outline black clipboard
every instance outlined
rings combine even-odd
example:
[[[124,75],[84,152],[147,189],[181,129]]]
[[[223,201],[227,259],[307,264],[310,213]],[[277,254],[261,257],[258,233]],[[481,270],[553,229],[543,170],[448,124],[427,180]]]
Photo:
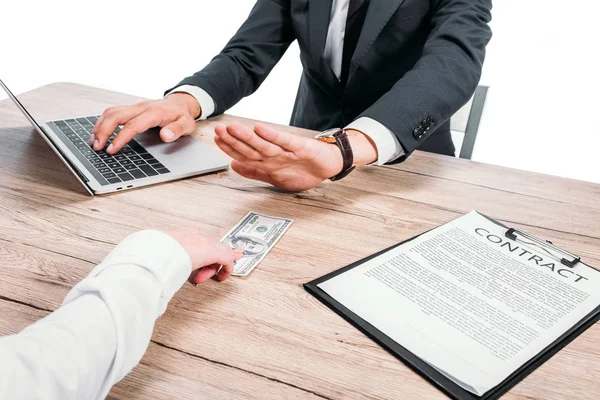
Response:
[[[600,319],[600,305],[569,330],[514,372],[498,385],[481,396],[472,393],[464,389],[431,366],[338,302],[317,286],[319,284],[356,267],[395,248],[411,241],[422,235],[420,234],[340,269],[305,284],[304,288],[325,305],[355,327],[429,382],[453,399],[460,400],[492,400],[497,399],[504,394],[523,379]],[[504,225],[497,221],[480,213],[483,217],[500,226],[507,229],[507,237],[512,239],[517,231]],[[536,239],[538,243],[547,243],[551,245],[553,243]],[[566,265],[564,259],[560,261]],[[580,262],[579,256],[575,258]]]

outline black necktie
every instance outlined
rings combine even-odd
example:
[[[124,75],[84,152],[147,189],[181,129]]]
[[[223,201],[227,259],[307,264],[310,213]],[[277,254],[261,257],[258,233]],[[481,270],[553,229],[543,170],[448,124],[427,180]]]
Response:
[[[351,60],[356,48],[365,20],[368,8],[369,0],[350,0],[349,5],[344,40],[341,75],[340,80],[343,85],[347,84]]]

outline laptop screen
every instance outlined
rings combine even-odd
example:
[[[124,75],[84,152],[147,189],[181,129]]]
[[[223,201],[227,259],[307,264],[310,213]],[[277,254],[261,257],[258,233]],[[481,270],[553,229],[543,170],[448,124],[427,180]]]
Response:
[[[44,119],[36,118],[28,111],[33,108],[28,106],[27,103],[33,101],[30,99],[23,101],[25,96],[19,95],[15,95],[0,78],[0,86],[8,96],[16,105],[29,121],[36,129],[37,132],[42,136],[45,141],[78,180],[90,195],[93,195],[93,193],[84,181],[88,181],[84,174],[74,165],[70,162],[68,158],[60,149],[52,139],[41,126],[44,122]],[[4,99],[1,96],[0,100]]]
[[[40,125],[25,107],[24,105],[15,94],[13,94],[11,90],[7,87],[5,83],[0,79],[0,87],[5,91],[8,96],[17,106],[34,126],[38,129],[39,133],[46,136]],[[0,96],[0,101],[2,98]]]

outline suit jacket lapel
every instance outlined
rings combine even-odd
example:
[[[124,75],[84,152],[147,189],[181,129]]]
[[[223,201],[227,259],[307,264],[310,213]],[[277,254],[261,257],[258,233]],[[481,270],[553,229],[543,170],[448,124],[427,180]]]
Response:
[[[351,62],[348,81],[351,80],[356,69],[391,17],[402,4],[406,0],[371,0],[369,6],[362,31],[360,36],[353,56]]]
[[[309,0],[309,21],[308,28],[310,41],[311,53],[313,60],[317,61],[320,60],[324,52],[331,13],[331,9],[333,0]]]
[[[341,91],[341,85],[330,66],[323,57],[331,15],[333,0],[309,0],[309,23],[308,27],[310,43],[310,50],[311,56],[320,72],[323,79],[330,87],[334,91]]]

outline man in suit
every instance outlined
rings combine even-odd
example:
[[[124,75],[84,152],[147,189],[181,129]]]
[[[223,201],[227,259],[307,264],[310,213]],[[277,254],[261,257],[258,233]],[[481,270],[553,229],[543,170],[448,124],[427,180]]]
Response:
[[[169,142],[194,130],[196,120],[220,114],[257,89],[294,40],[298,40],[303,71],[290,125],[326,132],[315,140],[294,135],[260,124],[251,129],[238,124],[216,127],[215,141],[220,148],[234,159],[231,167],[243,176],[264,181],[287,190],[307,190],[327,179],[338,180],[349,174],[357,166],[402,162],[416,149],[449,155],[454,155],[454,147],[450,136],[449,119],[472,95],[479,81],[487,43],[490,39],[491,0],[258,0],[248,18],[220,54],[203,69],[166,92],[165,99],[131,106],[108,109],[99,120],[90,143],[97,150],[102,149],[118,123],[125,126],[106,151],[115,153],[136,134],[154,126],[160,126],[162,140]]]

